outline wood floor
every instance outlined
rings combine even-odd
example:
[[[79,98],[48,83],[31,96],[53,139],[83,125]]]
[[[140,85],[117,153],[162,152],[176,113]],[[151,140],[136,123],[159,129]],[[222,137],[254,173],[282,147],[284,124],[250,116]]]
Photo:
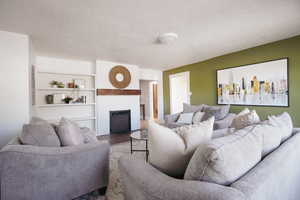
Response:
[[[98,139],[101,140],[105,140],[109,141],[109,142],[111,145],[124,142],[130,141],[130,134],[133,132],[125,132],[123,133],[112,133],[108,135],[100,136],[98,136]],[[141,129],[143,129],[147,128],[147,121],[145,120],[141,120]]]

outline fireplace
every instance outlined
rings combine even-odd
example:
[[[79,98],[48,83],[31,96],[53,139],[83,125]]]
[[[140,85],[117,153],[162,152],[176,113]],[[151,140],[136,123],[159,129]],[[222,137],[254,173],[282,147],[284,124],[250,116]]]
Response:
[[[128,133],[130,130],[131,132],[131,114],[130,110],[120,110],[116,111],[110,111],[110,133]]]

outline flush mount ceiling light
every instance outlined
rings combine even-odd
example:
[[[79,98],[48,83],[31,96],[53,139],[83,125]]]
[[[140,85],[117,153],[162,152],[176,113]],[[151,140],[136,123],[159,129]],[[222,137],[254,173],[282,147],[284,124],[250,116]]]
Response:
[[[165,33],[158,36],[158,39],[159,43],[164,44],[168,44],[174,42],[177,38],[178,40],[178,35],[175,33],[169,32],[171,33]]]

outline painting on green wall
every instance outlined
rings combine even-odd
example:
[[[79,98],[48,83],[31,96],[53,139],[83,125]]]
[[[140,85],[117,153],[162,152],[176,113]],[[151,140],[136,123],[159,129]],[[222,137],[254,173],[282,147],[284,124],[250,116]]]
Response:
[[[288,107],[289,105],[288,66],[288,58],[282,58],[284,59],[275,60],[264,62],[229,68],[220,70],[217,70],[217,82],[218,104],[244,105],[259,106],[269,106]]]

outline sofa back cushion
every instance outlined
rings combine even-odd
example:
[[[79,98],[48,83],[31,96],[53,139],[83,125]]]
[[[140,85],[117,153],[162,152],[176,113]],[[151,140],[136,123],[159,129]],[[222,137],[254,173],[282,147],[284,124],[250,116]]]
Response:
[[[52,147],[57,147],[61,146],[61,145],[60,141],[52,125],[50,124],[46,121],[39,118],[36,118],[32,119],[30,124],[26,124],[23,126],[23,130],[19,138],[20,138],[21,143],[25,145],[43,146]]]
[[[203,118],[203,120],[207,120],[209,118],[213,116],[215,117],[215,120],[220,120],[225,118],[228,114],[230,109],[230,105],[220,106],[211,106],[205,105],[203,109],[203,112],[205,112],[205,114]]]
[[[183,104],[183,113],[192,113],[192,112],[194,113],[200,111],[202,111],[204,106],[203,104],[197,105],[192,105],[184,103]]]
[[[277,116],[269,116],[268,118],[268,122],[272,125],[278,127],[281,131],[281,142],[283,142],[289,138],[292,134],[293,127],[293,123],[291,118],[289,114],[286,112],[283,113]]]
[[[212,118],[208,120],[196,125],[190,125],[181,127],[173,130],[155,123],[153,122],[149,122],[149,127],[148,131],[149,139],[149,149],[150,155],[149,160],[151,164],[163,172],[171,176],[176,177],[182,177],[189,161],[194,152],[199,145],[210,140],[213,131],[213,127],[214,119]]]
[[[237,131],[240,133],[233,134],[223,137],[212,140],[209,143],[199,146],[192,157],[189,163],[185,173],[184,178],[190,180],[196,180],[210,182],[223,185],[229,185],[245,174],[261,160],[261,156],[263,141],[262,135],[253,133],[253,127],[248,127]]]
[[[298,200],[300,195],[299,185],[300,183],[300,169],[299,165],[300,145],[300,134],[298,133],[291,137],[284,143],[279,146],[276,150],[267,156],[250,171],[245,175],[231,185],[230,186],[240,191],[244,194],[247,200]]]

